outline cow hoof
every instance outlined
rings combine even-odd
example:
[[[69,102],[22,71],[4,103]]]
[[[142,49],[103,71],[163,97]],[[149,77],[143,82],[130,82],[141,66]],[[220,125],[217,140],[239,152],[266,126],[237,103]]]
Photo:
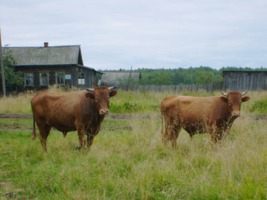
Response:
[[[82,147],[78,146],[77,145],[76,150],[80,150],[79,151],[82,149],[80,148]]]
[[[31,139],[34,140],[36,139],[36,136],[32,135],[31,134]]]

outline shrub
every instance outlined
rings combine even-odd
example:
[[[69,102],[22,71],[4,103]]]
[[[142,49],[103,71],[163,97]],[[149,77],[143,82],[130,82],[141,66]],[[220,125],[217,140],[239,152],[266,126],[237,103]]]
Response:
[[[258,114],[263,114],[267,113],[267,99],[261,99],[257,101],[251,106],[250,111],[250,112]]]

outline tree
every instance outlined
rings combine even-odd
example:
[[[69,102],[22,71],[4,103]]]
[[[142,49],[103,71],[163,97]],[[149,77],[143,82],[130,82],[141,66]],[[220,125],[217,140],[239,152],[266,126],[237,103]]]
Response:
[[[216,80],[214,80],[214,74],[212,72],[204,71],[199,71],[197,72],[197,76],[196,83],[199,84],[208,84],[214,82],[216,82]]]
[[[5,73],[5,81],[6,87],[12,87],[12,89],[14,89],[18,86],[23,86],[24,81],[23,77],[23,73],[21,72],[15,72],[14,64],[15,62],[14,58],[12,57],[12,53],[10,49],[9,49],[6,45],[4,49],[3,47],[3,61]],[[0,77],[1,75],[2,71],[1,73],[0,71]]]

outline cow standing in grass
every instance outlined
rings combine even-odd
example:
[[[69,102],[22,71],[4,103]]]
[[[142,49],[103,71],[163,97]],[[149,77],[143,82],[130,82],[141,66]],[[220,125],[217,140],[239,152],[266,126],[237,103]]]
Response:
[[[44,152],[47,152],[46,145],[47,138],[52,127],[64,133],[77,130],[78,132],[80,147],[84,146],[85,136],[87,134],[87,147],[89,150],[94,138],[98,133],[100,129],[100,126],[104,118],[109,112],[109,98],[116,95],[115,87],[110,87],[100,86],[102,87],[90,88],[84,91],[68,93],[56,93],[48,91],[41,92],[35,95],[32,100],[31,103],[33,115],[33,126],[32,139],[36,140],[36,134],[35,121],[39,129],[40,135],[39,135]]]
[[[241,93],[239,92],[229,92],[228,94],[224,93],[222,97],[203,97],[181,96],[173,96],[164,98],[161,103],[162,129],[162,140],[164,145],[167,145],[167,142],[171,141],[173,148],[176,148],[177,142],[176,143],[181,127],[189,133],[191,138],[198,133],[210,133],[211,137],[211,140],[213,144],[213,148],[216,148],[217,139],[221,140],[223,138],[229,134],[232,125],[235,119],[240,116],[241,103],[249,100],[251,98],[247,96],[242,97],[246,92]],[[165,129],[164,131],[163,123],[165,123]]]

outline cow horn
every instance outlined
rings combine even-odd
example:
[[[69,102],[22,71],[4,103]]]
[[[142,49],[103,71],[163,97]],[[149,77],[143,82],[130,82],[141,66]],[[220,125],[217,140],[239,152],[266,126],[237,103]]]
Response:
[[[94,92],[94,88],[88,88],[85,90],[89,91]]]
[[[241,93],[242,96],[246,94],[248,92],[246,91]]]
[[[111,90],[116,89],[116,86],[112,86],[107,88],[109,89],[107,90]]]
[[[227,93],[222,92],[220,93],[224,96],[227,96]]]

